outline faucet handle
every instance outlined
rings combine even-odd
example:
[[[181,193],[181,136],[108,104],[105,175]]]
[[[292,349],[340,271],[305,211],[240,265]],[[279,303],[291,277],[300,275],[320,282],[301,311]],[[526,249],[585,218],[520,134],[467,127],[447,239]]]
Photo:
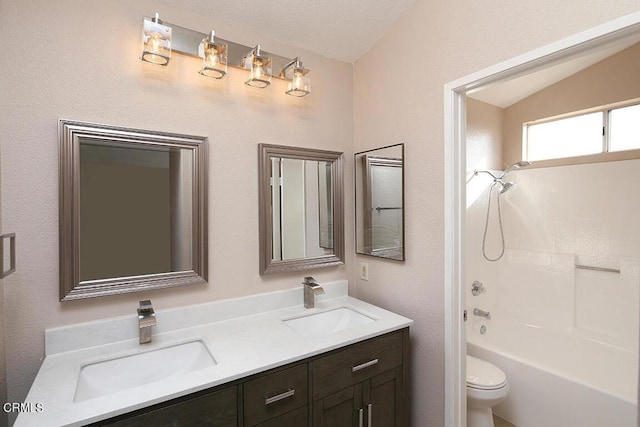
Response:
[[[477,296],[481,294],[486,292],[486,290],[483,284],[477,280],[475,280],[472,285],[472,294],[473,296]]]
[[[311,276],[305,276],[304,279],[303,284],[306,285],[318,285],[318,284],[315,279]]]

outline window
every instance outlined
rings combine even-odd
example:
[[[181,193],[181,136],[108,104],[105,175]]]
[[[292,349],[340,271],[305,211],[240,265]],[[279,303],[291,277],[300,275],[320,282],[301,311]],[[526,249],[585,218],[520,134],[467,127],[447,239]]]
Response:
[[[534,161],[581,156],[595,154],[640,149],[640,103],[616,108],[607,107],[586,113],[580,112],[564,118],[543,120],[524,124],[524,140],[523,147],[526,161]]]
[[[610,132],[609,151],[620,151],[640,148],[640,104],[617,109],[610,110],[609,115]]]

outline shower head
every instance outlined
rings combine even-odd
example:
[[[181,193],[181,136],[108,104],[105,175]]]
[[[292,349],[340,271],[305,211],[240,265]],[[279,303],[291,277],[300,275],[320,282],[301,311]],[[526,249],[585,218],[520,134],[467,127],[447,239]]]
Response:
[[[505,182],[507,183],[503,183],[500,190],[500,194],[503,194],[512,188],[515,184],[512,182]]]

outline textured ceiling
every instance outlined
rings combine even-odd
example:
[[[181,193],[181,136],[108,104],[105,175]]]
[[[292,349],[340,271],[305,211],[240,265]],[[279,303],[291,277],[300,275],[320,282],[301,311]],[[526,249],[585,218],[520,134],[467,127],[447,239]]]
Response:
[[[354,62],[370,49],[394,23],[416,0],[276,0],[272,1],[240,0],[161,0],[166,4],[189,11],[195,14],[223,19],[228,24],[260,29],[260,33],[269,38],[332,58],[347,62]]]

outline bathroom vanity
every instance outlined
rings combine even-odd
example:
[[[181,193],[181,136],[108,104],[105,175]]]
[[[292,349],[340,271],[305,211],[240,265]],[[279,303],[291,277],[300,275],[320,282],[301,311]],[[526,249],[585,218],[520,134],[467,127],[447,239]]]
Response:
[[[315,309],[304,309],[301,288],[157,312],[157,326],[150,344],[138,345],[137,319],[133,316],[46,330],[46,357],[25,402],[42,403],[43,412],[20,414],[15,426],[72,425],[192,425],[280,427],[354,425],[406,426],[409,330],[411,320],[347,296],[347,281],[321,284],[326,294],[316,297]]]
[[[240,380],[93,424],[99,426],[197,425],[298,427],[308,425],[311,416],[313,426],[351,425],[353,419],[363,420],[358,425],[377,425],[389,427],[405,425],[404,396],[404,385],[406,381],[408,328],[374,338]]]

